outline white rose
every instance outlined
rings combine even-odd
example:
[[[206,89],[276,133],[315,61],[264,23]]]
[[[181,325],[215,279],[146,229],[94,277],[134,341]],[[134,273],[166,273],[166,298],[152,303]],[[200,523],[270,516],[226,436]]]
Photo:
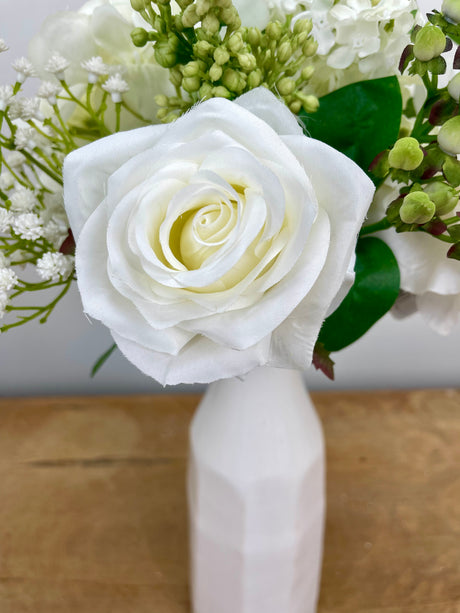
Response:
[[[64,164],[65,204],[77,243],[76,269],[85,312],[108,326],[118,347],[133,364],[164,384],[204,382],[243,374],[260,365],[304,368],[310,364],[313,348],[324,316],[347,277],[347,267],[353,255],[357,233],[372,198],[373,186],[367,177],[351,160],[319,141],[305,137],[293,114],[266,89],[259,88],[239,98],[236,103],[217,98],[201,103],[172,124],[153,126],[118,134],[93,143],[70,154]]]
[[[33,38],[29,47],[29,54],[41,76],[50,80],[50,75],[44,71],[44,66],[54,52],[58,52],[72,63],[65,73],[66,81],[72,87],[77,86],[76,93],[84,93],[89,75],[81,66],[81,62],[98,55],[114,70],[121,68],[123,77],[131,89],[122,97],[132,109],[150,122],[156,123],[157,106],[153,101],[155,94],[173,92],[168,71],[156,64],[152,44],[139,49],[133,45],[130,34],[134,27],[147,25],[131,7],[130,0],[90,0],[77,11],[62,11],[49,16],[44,22],[38,35]],[[122,128],[127,129],[146,125],[129,113],[123,113]]]
[[[404,317],[418,311],[429,326],[439,334],[448,335],[458,321],[460,313],[460,262],[446,257],[449,245],[427,234],[420,232],[410,232],[398,233],[391,228],[375,235],[388,244],[397,259],[401,276],[401,289],[404,293],[398,299],[393,311],[395,316]],[[377,190],[368,221],[373,223],[382,218],[388,205],[399,195],[398,185],[388,180]],[[447,216],[452,217],[460,209],[460,205]]]

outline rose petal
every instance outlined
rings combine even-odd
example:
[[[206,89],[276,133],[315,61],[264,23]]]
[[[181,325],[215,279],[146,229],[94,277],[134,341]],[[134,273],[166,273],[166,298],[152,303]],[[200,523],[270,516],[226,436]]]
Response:
[[[243,313],[239,311],[231,311],[210,317],[183,323],[184,329],[191,330],[204,335],[214,341],[237,349],[246,349],[260,341],[278,327],[289,315],[306,295],[317,280],[326,259],[329,247],[330,230],[328,216],[321,210],[306,242],[302,256],[291,271],[273,287],[262,295],[259,301],[251,307],[245,309]]]
[[[417,310],[420,312],[422,317],[429,326],[439,334],[446,336],[451,333],[458,322],[460,314],[460,301],[458,295],[441,295],[430,292],[425,293],[416,297]]]
[[[101,240],[107,225],[105,209],[103,205],[97,208],[91,216],[81,233],[76,254],[76,267],[79,286],[85,313],[101,321],[110,328],[116,329],[122,336],[134,342],[142,342],[145,346],[158,351],[166,351],[174,355],[191,339],[191,334],[178,328],[172,327],[167,330],[157,330],[149,326],[131,301],[123,297],[110,282],[106,272],[107,252],[105,241]]]
[[[329,306],[337,295],[346,276],[346,271],[354,250],[358,232],[374,191],[374,186],[368,177],[350,160],[341,154],[331,156],[331,147],[313,139],[298,140],[291,137],[283,137],[302,162],[311,181],[320,206],[329,216],[331,227],[330,249],[322,272],[312,289],[301,303],[273,334],[271,364],[275,366],[282,364],[304,369],[311,361],[315,342]],[[334,176],[334,182],[329,179]]]
[[[248,110],[268,124],[272,129],[280,135],[292,135],[294,134],[303,135],[303,130],[296,117],[286,106],[282,101],[275,98],[271,92],[265,88],[261,87],[252,90],[240,96],[235,103]]]
[[[165,130],[167,126],[151,126],[127,132],[121,132],[94,142],[69,154],[64,160],[63,175],[66,188],[64,193],[66,210],[73,233],[76,241],[85,222],[95,209],[105,197],[106,184],[109,177],[113,172],[128,160],[144,149],[153,146]]]
[[[174,357],[167,354],[150,351],[140,344],[129,341],[112,331],[112,335],[117,345],[126,358],[143,372],[152,377],[164,385],[175,385],[179,383],[209,383],[218,379],[244,375],[255,367],[265,364],[268,358],[270,342],[269,337],[245,351],[240,351],[219,345],[203,337],[196,337],[185,346],[178,356]]]

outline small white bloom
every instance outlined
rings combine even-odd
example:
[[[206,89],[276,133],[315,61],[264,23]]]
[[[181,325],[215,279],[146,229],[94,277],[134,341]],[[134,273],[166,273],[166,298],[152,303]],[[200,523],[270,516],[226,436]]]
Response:
[[[5,110],[9,104],[14,95],[13,92],[13,88],[9,85],[2,85],[4,86],[0,86],[0,111],[5,111]]]
[[[44,227],[43,236],[57,249],[62,245],[68,234],[68,224],[63,220],[56,217],[50,220]]]
[[[122,78],[120,73],[116,73],[116,74],[110,77],[101,87],[110,94],[113,102],[116,103],[120,103],[122,100],[122,94],[128,91],[129,89],[128,83]]]
[[[46,100],[53,107],[57,102],[57,96],[61,89],[59,85],[50,81],[43,81],[40,86],[37,93],[38,97]]]
[[[16,168],[21,169],[25,162],[25,158],[24,157],[20,152],[14,151],[9,154],[7,161],[8,165],[12,168]]]
[[[10,189],[14,186],[14,178],[12,174],[8,171],[5,171],[0,174],[0,189],[4,191],[6,191]]]
[[[11,206],[11,210],[15,212],[30,212],[34,207],[37,203],[34,192],[31,190],[21,185],[19,185],[14,191],[10,198]]]
[[[10,258],[8,258],[1,250],[0,252],[0,268],[5,268],[9,267],[10,263]]]
[[[10,268],[4,267],[0,267],[0,292],[8,291],[14,288],[18,281],[18,278],[15,272]]]
[[[74,265],[74,257],[65,255],[61,253],[49,252],[43,255],[36,263],[36,268],[37,272],[42,279],[46,281],[57,281],[61,278],[66,280],[72,272]]]
[[[44,117],[40,110],[40,101],[38,97],[31,98],[24,98],[18,99],[14,111],[13,115],[14,115],[13,119],[17,119],[19,118],[27,122],[33,119],[43,120]],[[10,112],[10,116],[12,115]]]
[[[17,96],[13,98],[10,101],[8,112],[9,118],[14,121],[21,118],[22,112],[22,108],[20,99]]]
[[[19,126],[16,132],[15,137],[15,144],[18,150],[25,149],[29,149],[33,150],[37,145],[36,139],[37,133],[32,127],[28,126]]]
[[[32,77],[36,76],[35,70],[31,62],[25,57],[21,57],[14,61],[12,64],[13,69],[15,70],[17,74],[16,78],[19,83],[23,83],[28,77]]]
[[[5,232],[9,232],[14,218],[12,213],[6,209],[2,207],[0,207],[0,232],[4,233]]]
[[[5,41],[3,41],[5,40],[0,38],[0,53],[2,52],[6,52],[9,48]]]
[[[9,302],[9,298],[6,292],[0,292],[0,320],[5,315],[6,311],[6,307],[8,306]]]
[[[100,56],[94,56],[88,60],[81,62],[82,68],[88,72],[88,81],[91,83],[96,83],[99,77],[108,74],[110,68],[105,64]]]
[[[41,221],[38,215],[34,213],[24,213],[14,217],[12,225],[14,232],[26,240],[36,240],[43,236],[43,228],[41,224]]]
[[[45,65],[45,70],[55,75],[58,80],[64,80],[65,76],[64,73],[66,69],[70,66],[70,62],[58,52],[54,52],[48,61]]]

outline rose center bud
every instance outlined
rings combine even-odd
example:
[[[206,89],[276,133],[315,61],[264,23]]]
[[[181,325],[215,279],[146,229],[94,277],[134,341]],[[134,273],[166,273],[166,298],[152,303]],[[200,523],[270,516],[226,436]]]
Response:
[[[222,260],[222,275],[216,282],[201,288],[194,287],[192,291],[203,292],[224,291],[234,286],[246,276],[257,264],[260,259],[261,254],[255,250],[260,245],[261,231],[248,247],[237,262],[229,267],[225,265],[228,260],[228,249],[232,250],[240,240],[241,224],[247,202],[240,191],[240,201],[224,198],[219,202],[210,203],[206,202],[197,208],[193,208],[188,214],[184,215],[179,226],[174,233],[179,239],[179,259],[190,270],[197,270],[218,259]],[[270,241],[265,241],[262,249],[262,255],[269,247]]]
[[[237,206],[235,202],[226,201],[218,203],[208,204],[191,212],[183,226],[180,238],[180,253],[183,264],[190,270],[198,269],[229,239],[237,221]]]

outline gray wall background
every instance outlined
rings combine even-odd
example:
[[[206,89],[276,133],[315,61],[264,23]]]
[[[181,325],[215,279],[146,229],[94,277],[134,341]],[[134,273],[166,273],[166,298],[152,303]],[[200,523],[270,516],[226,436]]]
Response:
[[[89,374],[92,364],[111,344],[111,338],[107,330],[97,322],[89,322],[82,312],[77,289],[73,288],[69,295],[62,301],[46,325],[30,324],[8,332],[0,337],[0,395],[88,394],[162,392],[164,388],[138,371],[118,353],[114,354],[95,379],[90,379]],[[440,337],[425,327],[419,315],[401,322],[388,315],[357,343],[336,355],[336,382],[332,383],[312,369],[306,375],[311,389],[359,389],[458,386],[460,382],[460,363],[458,357],[460,342],[460,326],[448,338]],[[15,75],[9,65],[17,56],[26,54],[28,40],[36,32],[45,16],[57,10],[76,9],[82,4],[82,0],[0,0],[0,35],[12,47],[9,52],[0,56],[0,83],[10,83]],[[170,389],[176,391],[188,391],[200,388],[192,386],[184,386]],[[431,8],[431,3],[424,0],[421,7],[427,10]]]

